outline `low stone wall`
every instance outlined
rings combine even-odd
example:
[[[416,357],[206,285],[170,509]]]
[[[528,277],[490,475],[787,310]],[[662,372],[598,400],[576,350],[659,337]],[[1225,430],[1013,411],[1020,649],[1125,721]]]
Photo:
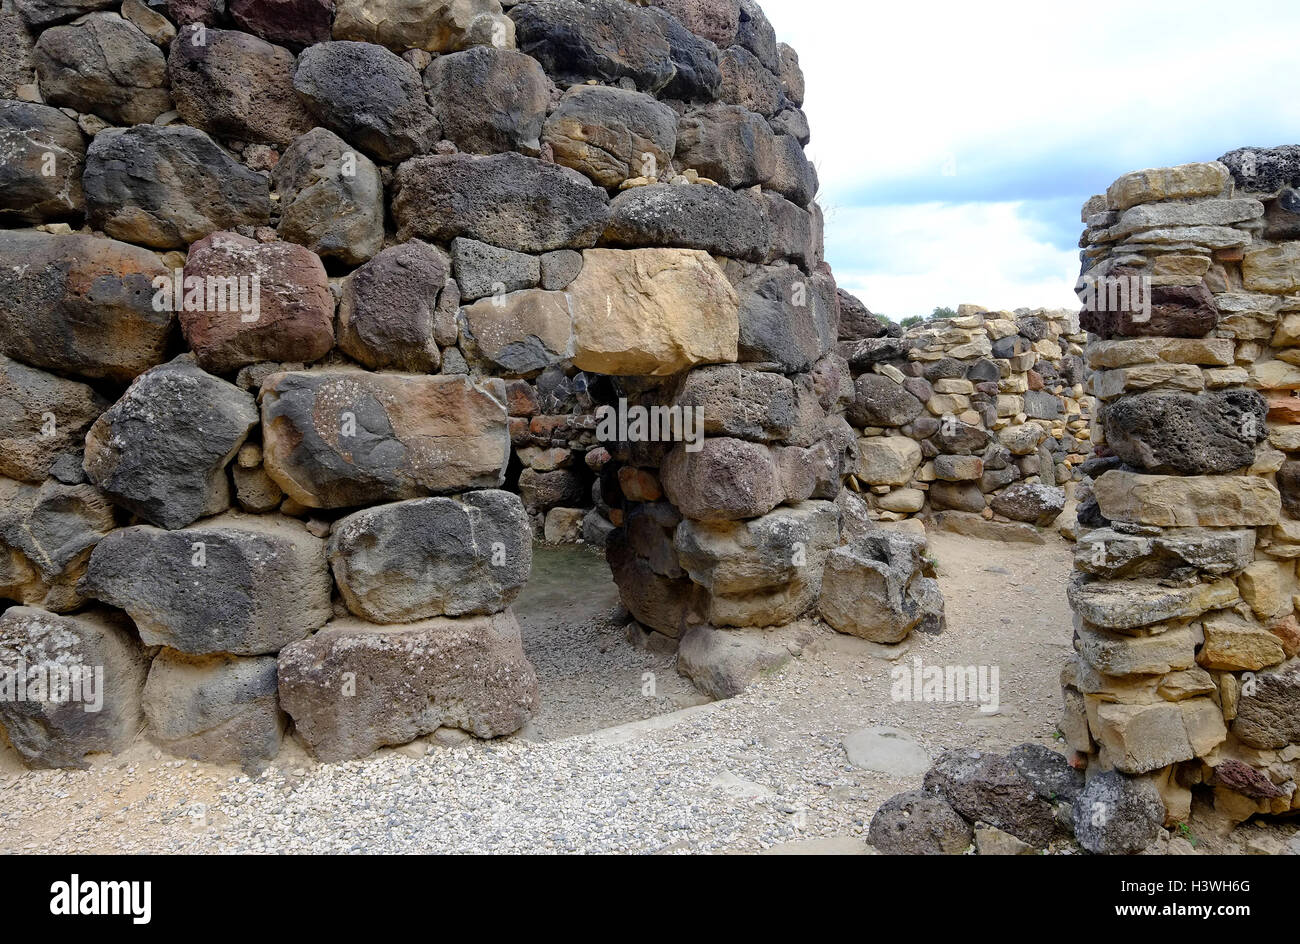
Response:
[[[839,352],[852,370],[854,391],[846,414],[858,437],[859,458],[846,482],[868,499],[876,520],[895,521],[918,515],[934,516],[937,525],[971,533],[1034,540],[1033,527],[1051,526],[1066,505],[1065,486],[1091,450],[1089,430],[1092,398],[1083,392],[1083,341],[1074,313],[1039,309],[995,313],[973,305],[961,305],[955,318],[924,323],[900,333],[873,319],[857,300],[841,292],[843,307],[851,313],[842,319]],[[989,526],[984,522],[1011,523],[1011,527]]]
[[[1300,533],[1300,400],[1300,202],[1300,147],[1235,151],[1214,162],[1142,171],[1122,177],[1083,208],[1082,324],[1089,332],[1090,390],[1101,400],[1095,432],[1096,456],[1085,463],[1071,604],[1075,611],[1074,658],[1062,674],[1066,715],[1061,727],[1070,745],[1089,760],[1089,774],[1114,770],[1109,786],[1082,815],[1113,826],[1112,835],[1152,830],[1149,796],[1167,824],[1187,820],[1193,789],[1212,789],[1215,808],[1232,821],[1300,809],[1300,627],[1295,614]]]

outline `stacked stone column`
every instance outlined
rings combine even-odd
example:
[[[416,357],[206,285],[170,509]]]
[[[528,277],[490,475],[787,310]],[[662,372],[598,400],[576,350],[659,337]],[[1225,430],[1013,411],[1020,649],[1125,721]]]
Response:
[[[1197,789],[1230,821],[1300,809],[1297,774],[1300,763],[1300,641],[1295,614],[1300,527],[1296,488],[1300,333],[1300,222],[1294,188],[1300,181],[1295,148],[1233,152],[1214,162],[1143,171],[1123,177],[1084,207],[1082,324],[1088,331],[1089,390],[1098,397],[1094,457],[1085,463],[1075,573],[1068,595],[1075,612],[1074,658],[1062,674],[1066,714],[1061,728],[1072,748],[1089,758],[1090,791],[1098,773],[1095,803],[1076,804],[1076,821],[1130,819],[1157,795],[1167,824],[1186,820]]]

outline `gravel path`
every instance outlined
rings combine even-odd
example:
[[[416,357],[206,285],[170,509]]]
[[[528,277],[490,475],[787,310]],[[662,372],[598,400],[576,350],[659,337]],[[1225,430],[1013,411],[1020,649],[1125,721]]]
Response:
[[[524,737],[447,747],[420,743],[350,763],[317,766],[292,746],[260,777],[163,757],[146,743],[87,772],[20,772],[9,757],[0,772],[0,846],[10,851],[93,852],[630,852],[867,851],[863,838],[873,811],[892,794],[918,786],[919,779],[866,772],[848,765],[840,740],[863,726],[888,725],[906,730],[932,753],[957,745],[1004,749],[1028,739],[1054,745],[1058,670],[1069,649],[1070,618],[1061,575],[1068,571],[1068,546],[1004,546],[940,533],[932,542],[948,604],[950,630],[942,637],[915,636],[896,648],[828,634],[820,648],[728,702],[679,705],[700,700],[673,675],[668,660],[632,649],[608,624],[611,597],[599,569],[588,572],[597,589],[579,597],[572,591],[585,563],[581,558],[539,559],[539,581],[524,603],[534,607],[524,624],[531,657],[537,662],[548,704]],[[981,714],[971,705],[891,701],[889,669],[919,656],[928,664],[996,664],[1000,667],[1002,707],[996,715]],[[661,680],[656,698],[641,699],[640,680],[646,670]]]

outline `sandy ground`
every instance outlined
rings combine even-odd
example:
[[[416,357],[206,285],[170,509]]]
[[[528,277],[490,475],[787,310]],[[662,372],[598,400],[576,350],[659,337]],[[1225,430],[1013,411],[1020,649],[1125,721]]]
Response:
[[[146,742],[87,771],[23,771],[12,755],[0,758],[0,849],[11,852],[804,852],[862,852],[871,814],[890,795],[919,786],[920,777],[867,772],[848,765],[841,739],[863,726],[888,725],[911,734],[932,756],[951,746],[1003,750],[1028,740],[1055,746],[1059,669],[1070,653],[1071,621],[1062,579],[1069,569],[1070,546],[1055,538],[1046,546],[1000,544],[939,533],[931,541],[947,603],[949,631],[937,637],[915,634],[900,646],[886,647],[828,633],[816,649],[732,700],[708,704],[674,671],[671,659],[634,649],[612,619],[618,599],[600,556],[578,549],[539,551],[532,583],[516,606],[545,699],[535,722],[514,738],[452,746],[421,742],[346,764],[316,765],[294,744],[259,776],[163,756]],[[924,664],[998,667],[1001,705],[996,713],[982,713],[975,705],[892,700],[890,670],[920,658]],[[1198,851],[1242,851],[1252,835],[1271,849],[1293,838],[1290,826],[1198,838]],[[654,674],[655,695],[643,695],[646,673]]]

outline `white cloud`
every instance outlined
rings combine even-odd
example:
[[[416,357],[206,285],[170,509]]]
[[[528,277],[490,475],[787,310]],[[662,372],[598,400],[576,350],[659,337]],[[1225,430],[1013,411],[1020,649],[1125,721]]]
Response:
[[[760,0],[781,39],[798,50],[807,81],[812,156],[822,178],[822,203],[831,213],[827,234],[828,256],[840,277],[888,294],[863,300],[883,310],[926,310],[957,298],[991,305],[1005,302],[978,297],[987,291],[1028,304],[1056,304],[1052,298],[1027,299],[1033,291],[1052,291],[1038,264],[1052,261],[1040,242],[1044,219],[1008,201],[1065,196],[1055,232],[1064,283],[1077,275],[1077,257],[1064,251],[1063,231],[1079,228],[1076,204],[1127,170],[1214,158],[1233,147],[1294,143],[1300,123],[1300,70],[1294,66],[1293,44],[1283,39],[1300,31],[1300,7],[1291,0],[1257,0],[1225,8],[1159,0],[1095,0],[1087,6],[1040,0],[1007,0],[994,4],[929,0],[924,3],[890,4],[864,0]],[[909,209],[861,206],[860,190],[873,182],[907,187],[892,203],[918,201]],[[998,202],[998,207],[938,208],[928,202],[955,198]],[[951,159],[962,178],[956,192],[942,171]],[[867,244],[883,253],[874,263],[862,254]]]

